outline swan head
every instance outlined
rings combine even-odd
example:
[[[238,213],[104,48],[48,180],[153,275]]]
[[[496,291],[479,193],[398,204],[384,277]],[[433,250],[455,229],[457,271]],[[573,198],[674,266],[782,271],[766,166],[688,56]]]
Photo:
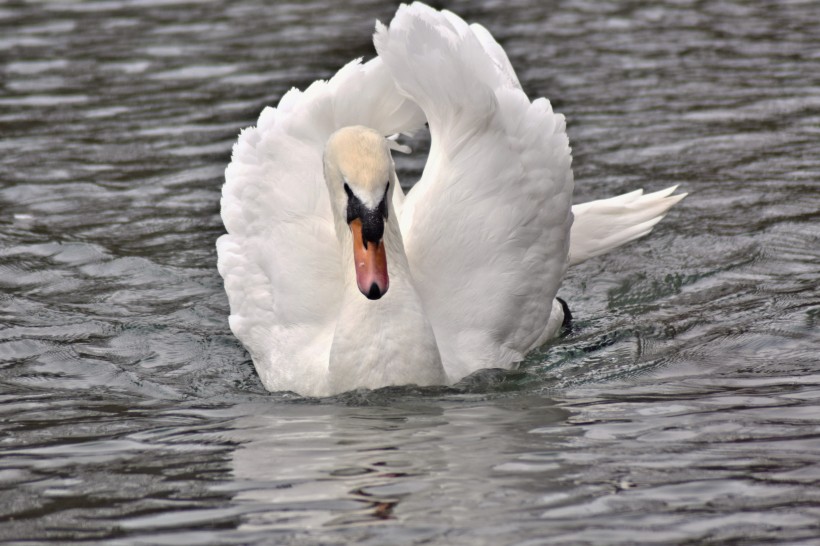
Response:
[[[389,281],[384,238],[391,196],[391,181],[395,181],[392,160],[386,140],[380,133],[362,126],[353,126],[340,129],[331,135],[325,148],[324,160],[325,176],[338,225],[342,219],[352,235],[354,265],[358,288],[363,295],[372,300],[380,299],[388,291]]]

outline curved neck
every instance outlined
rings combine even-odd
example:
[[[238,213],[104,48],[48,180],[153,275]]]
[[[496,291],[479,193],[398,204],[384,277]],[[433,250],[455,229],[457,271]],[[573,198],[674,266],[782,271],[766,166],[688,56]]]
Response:
[[[378,300],[370,300],[361,293],[356,282],[352,235],[346,222],[334,207],[336,230],[341,250],[344,279],[344,292],[329,359],[329,383],[333,392],[342,392],[359,387],[376,388],[399,384],[435,385],[447,382],[432,328],[427,319],[419,296],[415,288],[403,244],[397,216],[393,208],[392,199],[388,199],[388,220],[385,226],[384,237],[390,283],[388,292]],[[391,183],[397,183],[393,173]]]

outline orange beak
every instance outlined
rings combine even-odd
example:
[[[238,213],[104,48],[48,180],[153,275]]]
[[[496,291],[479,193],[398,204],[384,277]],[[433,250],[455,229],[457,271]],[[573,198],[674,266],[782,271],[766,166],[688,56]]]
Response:
[[[364,239],[362,232],[362,222],[358,218],[351,221],[349,225],[353,234],[354,256],[354,263],[357,279],[358,288],[368,299],[375,300],[380,298],[388,291],[389,283],[385,248],[383,239],[376,243]]]

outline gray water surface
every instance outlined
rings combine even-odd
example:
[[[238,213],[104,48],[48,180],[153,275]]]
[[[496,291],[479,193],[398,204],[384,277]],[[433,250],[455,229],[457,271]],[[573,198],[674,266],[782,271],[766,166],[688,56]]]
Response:
[[[100,544],[371,544],[538,545],[545,544],[818,543],[820,534],[820,11],[816,2],[586,2],[453,2],[449,8],[488,27],[505,47],[529,95],[546,96],[567,116],[577,183],[576,201],[677,184],[690,195],[645,239],[573,269],[561,292],[577,318],[572,334],[539,350],[516,372],[483,372],[450,389],[396,388],[315,400],[265,392],[245,351],[228,330],[228,304],[215,265],[214,241],[223,231],[218,209],[222,178],[236,134],[291,87],[328,77],[350,58],[373,55],[370,36],[375,18],[387,22],[396,8],[378,1],[278,3],[277,2],[98,1],[0,5],[0,541]],[[423,140],[413,157],[401,160],[401,177],[412,184],[425,161]]]

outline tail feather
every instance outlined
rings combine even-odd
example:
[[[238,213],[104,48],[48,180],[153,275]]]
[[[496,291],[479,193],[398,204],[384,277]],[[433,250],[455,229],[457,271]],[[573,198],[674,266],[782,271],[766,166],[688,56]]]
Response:
[[[569,266],[576,265],[588,259],[608,252],[620,246],[650,233],[655,225],[662,219],[670,208],[684,198],[687,194],[672,195],[678,186],[673,186],[660,191],[644,195],[642,190],[638,190],[607,199],[598,200],[573,206],[572,210],[574,219],[570,235]]]

